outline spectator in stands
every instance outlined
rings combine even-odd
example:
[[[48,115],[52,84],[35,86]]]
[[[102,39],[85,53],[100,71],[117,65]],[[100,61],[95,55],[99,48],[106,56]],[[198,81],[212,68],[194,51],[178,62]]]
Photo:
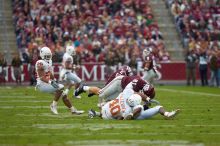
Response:
[[[36,80],[36,76],[35,78],[36,74],[35,67],[36,62],[40,59],[39,58],[38,54],[40,54],[38,49],[37,48],[32,50],[34,52],[30,53],[32,54],[30,57],[30,61],[28,65],[28,70],[30,77],[29,75],[30,79],[30,84],[31,86],[35,85],[37,81]],[[37,47],[36,45],[35,47]]]
[[[208,73],[207,75],[208,71],[208,56],[206,52],[206,50],[200,49],[199,52],[199,58],[198,56],[199,62],[199,70],[201,82],[202,87],[203,86],[207,86],[208,84]]]
[[[60,57],[63,53],[58,49],[57,51],[57,42],[61,47],[65,48],[66,45],[74,43],[81,55],[85,54],[93,56],[88,60],[93,62],[95,57],[95,61],[103,61],[104,55],[106,54],[105,46],[112,46],[112,48],[116,47],[119,41],[122,40],[125,45],[132,45],[137,42],[138,52],[142,52],[143,48],[141,46],[142,42],[145,42],[148,46],[151,42],[155,45],[163,38],[161,33],[158,29],[158,27],[154,20],[154,17],[151,9],[147,1],[133,0],[124,1],[116,0],[112,1],[100,0],[96,2],[92,1],[75,1],[67,0],[63,1],[47,0],[33,0],[29,2],[30,10],[28,13],[27,5],[27,1],[13,1],[13,10],[18,46],[18,48],[30,48],[27,46],[32,46],[31,44],[35,43],[39,46],[45,45],[50,47],[53,53],[55,53],[57,57],[56,61],[60,61]],[[115,55],[120,57],[120,62],[124,63],[125,56],[123,47],[119,47]],[[154,39],[154,42],[149,41]],[[78,48],[77,44],[80,44]]]
[[[16,83],[20,85],[21,84],[21,80],[22,68],[22,62],[19,56],[19,54],[15,53],[13,59],[12,58],[12,63],[11,64],[13,68],[13,72]]]
[[[6,73],[5,66],[6,68],[7,64],[6,60],[5,55],[4,56],[1,52],[0,55],[1,56],[0,59],[0,83],[5,83],[5,79]]]
[[[210,81],[210,86],[214,86],[214,80],[216,83],[217,88],[219,85],[218,71],[218,69],[217,58],[218,60],[217,56],[217,52],[213,50],[211,53],[210,57],[209,55],[210,61],[209,59],[210,65],[211,76]]]
[[[195,86],[196,82],[196,68],[197,60],[197,56],[194,50],[192,49],[193,50],[189,50],[186,55],[185,59],[186,63],[186,72],[187,84],[188,86],[191,85],[191,81],[192,81],[192,85]]]

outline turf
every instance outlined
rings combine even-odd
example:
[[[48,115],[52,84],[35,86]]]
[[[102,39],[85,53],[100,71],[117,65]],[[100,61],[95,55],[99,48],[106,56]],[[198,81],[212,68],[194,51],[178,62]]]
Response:
[[[181,112],[174,120],[165,120],[162,116],[158,115],[150,119],[135,121],[106,121],[98,118],[90,119],[87,116],[87,112],[82,115],[72,115],[65,107],[61,100],[59,103],[59,115],[52,115],[49,108],[49,105],[52,100],[52,95],[40,93],[36,91],[31,87],[13,87],[9,88],[3,87],[0,88],[0,145],[155,145],[159,146],[178,145],[182,145],[215,146],[220,145],[220,88],[198,87],[174,86],[156,86],[156,97],[166,109],[171,110],[177,108],[181,108]],[[81,99],[70,98],[77,108],[87,111],[91,108],[96,109],[97,97],[88,97],[85,93]]]

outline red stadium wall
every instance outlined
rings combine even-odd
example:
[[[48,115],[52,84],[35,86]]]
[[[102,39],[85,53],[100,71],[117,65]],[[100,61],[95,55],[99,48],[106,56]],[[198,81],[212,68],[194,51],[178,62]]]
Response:
[[[78,75],[85,81],[104,81],[105,79],[105,65],[100,63],[95,64],[93,63],[84,63],[78,72]],[[186,78],[185,63],[183,62],[179,62],[175,63],[163,63],[161,64],[161,68],[158,70],[161,72],[162,76],[161,80],[185,80]],[[7,66],[5,70],[6,70],[6,74],[5,81],[8,82],[15,82],[15,78],[12,70],[13,70],[11,66]],[[28,67],[27,65],[23,65],[23,73],[21,77],[22,82],[29,82],[30,77],[30,73],[28,71]],[[58,79],[59,77],[59,72],[61,69],[61,68],[60,64],[55,64],[54,67],[54,73],[56,78]],[[197,79],[199,79],[198,68],[197,70]],[[1,81],[3,81],[2,77],[0,80]]]

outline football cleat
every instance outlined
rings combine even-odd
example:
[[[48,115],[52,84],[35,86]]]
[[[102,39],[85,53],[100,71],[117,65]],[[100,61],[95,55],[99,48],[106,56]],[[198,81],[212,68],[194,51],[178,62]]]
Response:
[[[96,116],[96,112],[92,109],[91,108],[88,112],[88,117],[90,118],[94,118]]]
[[[74,94],[75,98],[76,97],[82,93],[86,91],[83,90],[83,86],[85,85],[81,84],[80,85],[75,91]]]
[[[175,117],[180,111],[180,109],[178,109],[173,111],[172,111],[168,113],[165,117],[168,119],[171,119]]]
[[[88,97],[91,97],[95,95],[94,93],[90,93],[89,92]]]
[[[79,110],[75,109],[76,110],[72,111],[72,115],[73,114],[79,115],[84,113],[84,111],[83,110]]]
[[[57,106],[52,104],[51,103],[50,108],[52,113],[56,115],[58,114],[57,110]]]
[[[79,96],[73,96],[77,99],[81,99],[81,98],[80,94]]]

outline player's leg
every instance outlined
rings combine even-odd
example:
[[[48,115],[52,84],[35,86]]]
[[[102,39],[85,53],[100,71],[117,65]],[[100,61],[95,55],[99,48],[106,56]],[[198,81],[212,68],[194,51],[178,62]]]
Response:
[[[165,117],[166,118],[172,118],[176,116],[179,112],[180,111],[179,109],[169,112],[165,110],[162,106],[156,106],[154,107],[144,111],[143,109],[140,114],[137,118],[139,120],[143,119],[147,119],[159,113]]]
[[[88,92],[95,95],[98,95],[101,89],[99,87],[93,86],[89,86],[81,84],[82,85],[78,86],[80,87],[75,90],[75,96],[77,96],[84,92]]]
[[[60,84],[59,83],[59,89],[58,89],[55,88],[51,85],[47,83],[42,82],[36,86],[36,90],[37,89],[42,92],[49,93],[55,93],[54,98],[50,106],[51,111],[55,114],[58,114],[57,109],[57,104],[60,97],[62,93],[62,91],[60,90],[58,90],[63,88],[63,86],[64,85]]]
[[[159,113],[160,109],[162,106],[156,106],[154,107],[146,110],[142,110],[140,114],[136,119],[140,120],[143,119],[147,119]]]
[[[62,93],[66,90],[63,91],[64,87],[64,85],[62,89],[61,87],[58,91],[57,89],[56,92],[57,97],[62,97],[63,102],[66,107],[70,109],[71,113],[76,114],[80,114],[84,113],[84,111],[80,111],[75,108],[72,104],[70,100],[68,99],[67,94]],[[70,84],[69,88],[71,86]]]
[[[79,88],[79,87],[82,82],[82,80],[78,77],[76,73],[68,72],[66,74],[66,78],[68,82],[69,82],[75,86],[75,89]],[[75,97],[77,98],[81,98],[79,95],[77,96],[76,97],[74,92],[73,92]]]
[[[121,93],[122,91],[121,85],[121,81],[123,77],[124,76],[119,76],[114,79],[108,84],[103,88],[101,89],[99,93],[99,97],[105,100],[106,101],[112,100],[113,99],[117,97],[117,95]],[[115,95],[116,93],[116,97]],[[115,97],[112,97],[113,96]]]

